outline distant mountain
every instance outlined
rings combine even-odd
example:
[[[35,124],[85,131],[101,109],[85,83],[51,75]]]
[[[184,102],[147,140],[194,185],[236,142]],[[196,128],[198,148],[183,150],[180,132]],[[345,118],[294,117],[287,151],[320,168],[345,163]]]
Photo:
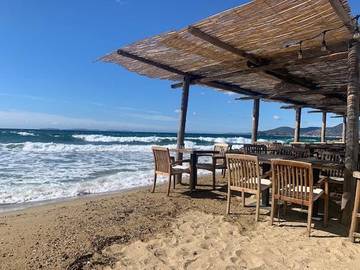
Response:
[[[283,126],[285,127],[280,127],[273,129],[259,132],[259,135],[266,136],[293,136],[294,134],[294,128]],[[303,136],[312,136],[316,137],[320,136],[321,131],[321,127],[309,127],[305,128],[301,128],[299,133]],[[328,127],[326,130],[326,136],[337,137],[341,137],[342,135],[342,124],[332,127]]]

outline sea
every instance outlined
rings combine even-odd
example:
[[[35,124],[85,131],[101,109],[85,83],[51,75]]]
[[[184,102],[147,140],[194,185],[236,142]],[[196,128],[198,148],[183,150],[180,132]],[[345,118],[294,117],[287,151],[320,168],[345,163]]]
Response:
[[[0,208],[15,205],[47,201],[101,193],[119,191],[151,184],[153,179],[153,158],[151,150],[152,145],[159,145],[174,148],[176,144],[176,133],[140,132],[81,131],[61,130],[35,130],[1,129],[0,134]],[[250,134],[195,134],[187,133],[185,143],[187,147],[206,149],[211,149],[214,143],[221,142],[226,142],[238,147],[245,143],[250,143]],[[259,137],[263,141],[273,141],[290,142],[292,137]],[[308,141],[316,141],[316,138],[303,138]]]

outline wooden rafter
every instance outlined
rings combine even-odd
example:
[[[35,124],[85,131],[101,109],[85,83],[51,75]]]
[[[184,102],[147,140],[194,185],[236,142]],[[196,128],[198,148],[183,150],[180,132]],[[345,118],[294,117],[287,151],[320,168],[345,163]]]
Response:
[[[355,28],[354,23],[352,19],[344,8],[342,4],[339,0],[328,0],[335,12],[338,16],[343,22],[346,27],[350,32],[352,35],[355,30]]]
[[[268,67],[269,61],[268,59],[261,58],[248,53],[245,51],[232,46],[222,41],[216,37],[214,37],[191,25],[188,29],[189,33],[217,47],[234,54],[247,59],[250,63],[249,64],[250,67],[258,67],[262,66],[263,68],[261,72],[263,72],[277,79],[279,79],[285,82],[311,89],[316,89],[317,87],[315,84],[303,78],[300,78],[296,76],[291,75],[286,69],[278,70],[274,70]]]

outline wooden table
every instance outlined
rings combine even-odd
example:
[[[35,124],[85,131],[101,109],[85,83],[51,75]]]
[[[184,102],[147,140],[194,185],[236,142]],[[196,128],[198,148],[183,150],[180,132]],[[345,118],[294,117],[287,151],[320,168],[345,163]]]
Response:
[[[185,154],[189,154],[190,156],[190,188],[191,192],[196,190],[197,180],[197,165],[198,157],[201,156],[213,156],[211,155],[216,154],[220,153],[217,151],[207,150],[203,150],[192,148],[181,148],[179,149],[175,148],[173,149],[169,149],[170,152],[173,152]]]

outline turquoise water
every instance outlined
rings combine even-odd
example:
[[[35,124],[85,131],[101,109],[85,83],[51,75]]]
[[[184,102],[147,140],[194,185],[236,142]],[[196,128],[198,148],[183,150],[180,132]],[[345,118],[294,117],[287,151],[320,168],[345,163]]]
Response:
[[[169,147],[176,147],[176,133],[122,132],[82,131],[36,130],[8,130],[0,130],[0,204],[14,204],[64,198],[73,197],[86,194],[90,194],[121,190],[139,186],[149,185],[152,181],[153,171],[153,159],[151,151],[151,145],[161,145]],[[186,147],[195,147],[209,149],[216,142],[227,142],[236,145],[250,143],[250,135],[244,134],[186,134]],[[259,140],[290,142],[293,137],[260,137]],[[303,138],[304,141],[317,141],[317,138]]]

